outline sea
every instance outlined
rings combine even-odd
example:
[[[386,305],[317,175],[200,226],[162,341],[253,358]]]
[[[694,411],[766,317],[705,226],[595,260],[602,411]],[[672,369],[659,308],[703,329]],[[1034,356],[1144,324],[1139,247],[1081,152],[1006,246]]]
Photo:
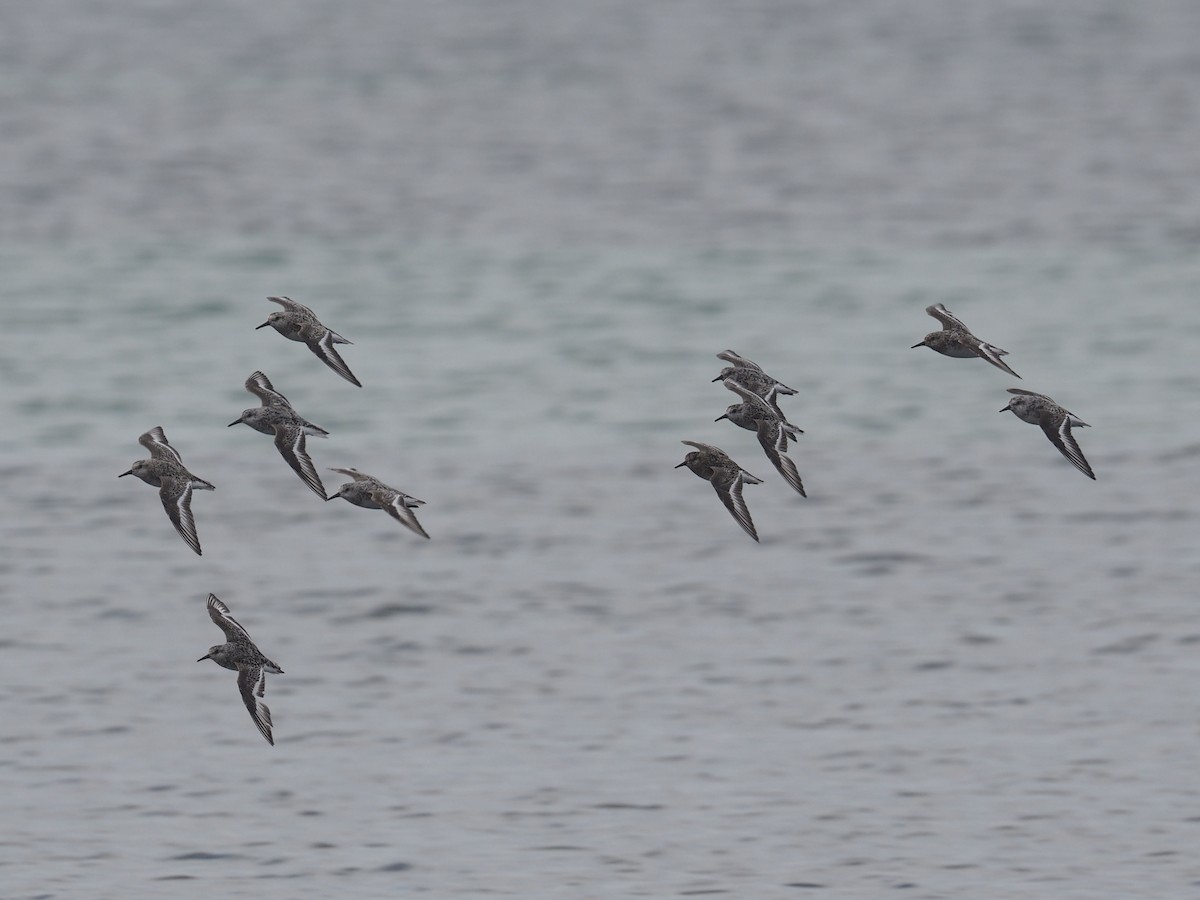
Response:
[[[914,0],[511,0],[211,0],[56,0],[0,6],[0,575],[0,897],[10,900],[85,898],[853,898],[1194,898],[1200,896],[1200,365],[1200,6],[1190,0]],[[257,401],[242,385],[258,369],[329,437],[307,443],[330,494],[353,466],[419,499],[428,542],[384,513],[314,496],[261,433],[227,425]],[[716,381],[725,349],[747,356],[797,392],[780,403],[803,434],[790,449],[809,496],[791,491],[750,432],[716,418],[737,398]],[[204,611],[213,592],[285,673],[266,680],[276,746],[254,729],[230,671],[198,659],[223,638]],[[192,498],[202,557],[178,538],[151,486],[119,475],[146,454],[137,437],[157,425],[211,491]],[[264,324],[274,295],[293,297],[353,343],[340,348],[361,389]],[[709,484],[682,467],[686,440],[715,444],[763,482],[744,489],[761,543],[743,533]],[[1072,467],[1039,429],[1003,412],[1013,387],[1045,393],[1091,426],[1074,429],[1096,481]],[[942,302],[1020,374],[917,347]]]

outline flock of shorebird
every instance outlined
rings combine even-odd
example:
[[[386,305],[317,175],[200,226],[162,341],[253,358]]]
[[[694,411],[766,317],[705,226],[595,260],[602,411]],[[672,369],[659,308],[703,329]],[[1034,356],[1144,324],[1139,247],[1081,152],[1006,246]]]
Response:
[[[306,436],[326,437],[328,432],[299,415],[284,395],[276,391],[265,374],[256,370],[245,382],[246,389],[259,398],[261,406],[246,409],[230,426],[243,423],[264,434],[273,434],[278,452],[306,485],[325,501],[338,497],[363,508],[383,510],[420,536],[430,538],[413,511],[424,502],[351,467],[330,469],[352,479],[328,496],[306,448]],[[159,425],[138,437],[151,458],[135,461],[129,470],[118,476],[133,475],[158,489],[166,514],[182,538],[198,556],[202,552],[191,507],[193,490],[215,490],[214,484],[191,474]],[[261,653],[244,628],[232,617],[227,606],[213,594],[208,595],[207,608],[212,621],[225,632],[226,644],[213,646],[201,659],[211,659],[222,667],[238,670],[238,688],[254,722],[269,743],[274,744],[270,711],[263,701],[266,673],[281,674],[284,670]],[[352,343],[321,323],[309,308],[286,297],[267,298],[283,307],[255,329],[270,326],[288,339],[305,343],[318,358],[351,384],[362,387],[334,346]]]
[[[228,427],[242,423],[261,433],[274,435],[277,451],[307,486],[326,501],[338,496],[359,507],[384,510],[416,534],[430,538],[413,511],[424,503],[353,468],[330,469],[352,479],[328,496],[306,448],[306,436],[326,437],[328,432],[303,418],[260,370],[246,379],[245,388],[260,399],[260,406],[247,409]],[[797,392],[766,373],[759,365],[729,349],[716,355],[728,364],[714,379],[740,398],[714,421],[725,419],[744,429],[754,431],[769,460],[792,489],[807,496],[796,466],[785,451],[802,431],[786,419],[778,399]],[[283,668],[265,656],[219,598],[209,593],[206,606],[211,619],[225,633],[226,643],[212,646],[202,658],[238,672],[238,689],[255,725],[270,744],[274,744],[270,711],[263,701],[266,674],[283,674]],[[156,487],[168,517],[186,543],[198,554],[202,553],[191,508],[193,490],[213,490],[215,485],[190,473],[158,425],[140,436],[139,441],[149,452],[151,458],[137,461],[119,477],[131,474]],[[743,485],[763,483],[716,446],[685,439],[693,449],[676,468],[685,467],[710,482],[735,521],[756,541],[760,540],[743,496]],[[267,298],[283,307],[256,328],[271,327],[288,339],[305,343],[318,358],[350,383],[362,386],[336,350],[336,345],[352,343],[322,324],[310,309],[286,297]],[[1040,426],[1057,449],[1089,478],[1095,478],[1070,430],[1086,424],[1046,396],[1017,388],[1007,389],[1014,396],[1000,412],[1011,411],[1021,419]],[[961,358],[979,357],[1005,372],[1020,378],[1002,359],[1007,352],[979,339],[939,302],[925,310],[943,325],[912,347],[926,346],[944,355]]]
[[[794,462],[785,455],[789,440],[804,432],[788,422],[777,401],[781,395],[791,395],[797,392],[765,373],[762,367],[729,349],[716,355],[730,364],[714,378],[739,396],[743,402],[731,405],[717,420],[726,419],[756,434],[768,458],[792,488],[802,496],[807,496]],[[675,468],[686,467],[709,482],[736,522],[756,541],[760,540],[743,496],[744,485],[762,483],[718,447],[685,439],[684,444],[694,447]],[[1072,427],[1089,427],[1083,421],[1045,395],[1018,388],[1008,388],[1008,392],[1014,395],[1000,412],[1010,411],[1023,421],[1038,425],[1061,454],[1090,479],[1096,478],[1072,433]],[[930,333],[911,348],[924,346],[949,357],[964,358],[979,357],[1008,374],[1021,378],[1001,359],[1009,353],[975,336],[972,332],[941,303],[926,307],[926,313],[940,322],[943,328]]]

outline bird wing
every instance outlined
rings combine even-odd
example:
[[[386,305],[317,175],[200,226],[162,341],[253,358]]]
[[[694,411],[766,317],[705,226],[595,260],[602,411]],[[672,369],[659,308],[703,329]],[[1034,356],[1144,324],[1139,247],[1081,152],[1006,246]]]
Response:
[[[418,534],[428,539],[429,535],[419,523],[412,508],[407,505],[405,501],[409,500],[416,504],[424,503],[393,489],[382,486],[370,493],[372,500],[385,510],[394,518]]]
[[[1094,481],[1095,476],[1089,464],[1083,455],[1071,430],[1071,419],[1069,414],[1060,417],[1045,415],[1041,417],[1040,426],[1053,445],[1077,468]]]
[[[228,642],[236,642],[243,641],[254,644],[245,628],[231,615],[228,606],[213,594],[209,593],[207,603],[207,609],[211,619],[223,631]]]
[[[259,398],[262,406],[267,407],[283,406],[291,410],[291,405],[285,396],[275,390],[266,375],[260,371],[254,371],[245,382],[245,389]]]
[[[802,496],[807,496],[794,462],[782,452],[786,447],[786,435],[779,420],[759,419],[757,432],[759,441],[768,458],[790,486]]]
[[[198,555],[202,553],[191,508],[192,486],[187,476],[161,476],[160,497],[167,515],[182,538]]]
[[[759,365],[731,350],[726,350],[717,354],[717,358],[731,363],[734,367],[751,369],[761,373],[764,372]]]
[[[713,471],[710,481],[722,502],[738,524],[757,542],[759,538],[748,508],[742,496],[744,484],[741,470],[736,469],[718,468]]]
[[[314,340],[306,340],[307,347],[340,376],[357,386],[362,387],[361,382],[355,377],[334,347],[334,343],[350,343],[344,339],[336,340],[340,336],[325,327],[324,333],[318,338]]]
[[[285,296],[271,296],[266,299],[281,306],[290,311],[302,311],[307,313],[314,318],[316,317],[309,308]]]
[[[255,724],[269,744],[274,745],[271,714],[266,704],[259,699],[265,691],[265,675],[260,665],[239,664],[237,683],[243,700]]]
[[[154,459],[166,459],[182,465],[182,460],[179,453],[169,443],[161,426],[156,426],[139,437],[139,443],[145,447]]]
[[[349,476],[355,481],[361,481],[376,480],[371,476],[360,472],[354,468],[338,468],[334,467],[329,470]]]
[[[289,465],[312,490],[326,500],[326,492],[313,463],[306,450],[305,432],[299,423],[274,425],[276,449]]]
[[[1019,378],[1021,377],[1004,362],[999,358],[1008,354],[1008,352],[976,338],[976,342],[974,348],[977,354],[991,364],[1013,376]]]
[[[937,303],[926,308],[926,313],[930,316],[935,318],[942,324],[943,330],[961,330],[969,333],[969,330],[962,321],[949,312],[942,303]]]

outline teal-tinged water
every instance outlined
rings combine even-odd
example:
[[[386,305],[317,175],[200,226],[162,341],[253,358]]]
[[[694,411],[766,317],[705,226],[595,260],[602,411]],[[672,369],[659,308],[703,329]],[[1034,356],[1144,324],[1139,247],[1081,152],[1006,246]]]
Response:
[[[1197,822],[1195,544],[1200,457],[1200,265],[1194,251],[1197,122],[1183,86],[1195,62],[1187,3],[1150,3],[1143,15],[1067,2],[1048,12],[1005,1],[984,13],[936,3],[901,16],[886,4],[761,6],[738,17],[718,3],[657,6],[523,3],[499,10],[485,4],[267,5],[69,4],[53,30],[40,6],[10,10],[0,31],[5,228],[0,463],[0,715],[0,897],[657,897],[719,892],[733,897],[1192,896]],[[330,438],[308,443],[318,467],[356,466],[422,499],[427,543],[381,513],[313,497],[263,435],[226,425],[255,400],[241,384],[257,368]],[[735,397],[712,380],[732,347],[799,391],[783,407],[804,432],[793,453],[810,497],[791,492],[748,432],[714,420]],[[277,746],[263,743],[239,702],[232,672],[196,660],[219,637],[203,608],[212,590],[286,672],[268,681]],[[218,487],[193,499],[203,558],[178,539],[150,486],[116,476],[144,454],[136,436],[160,424],[191,470]],[[745,489],[763,543],[746,538],[705,483],[681,468],[684,438],[717,444],[765,482]],[[1098,481],[1083,478],[1035,428],[998,412],[1016,385],[1049,394],[1092,425],[1077,434]],[[307,304],[354,344],[341,349],[362,390],[261,324],[281,292]],[[937,324],[922,309],[939,300],[1008,356],[1020,382],[983,363],[909,348]]]

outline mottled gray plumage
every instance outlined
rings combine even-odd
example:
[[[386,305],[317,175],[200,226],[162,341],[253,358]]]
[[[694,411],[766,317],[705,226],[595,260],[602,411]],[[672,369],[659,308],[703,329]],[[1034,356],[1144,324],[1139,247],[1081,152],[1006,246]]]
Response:
[[[340,497],[353,504],[368,509],[384,509],[394,518],[418,534],[428,539],[429,535],[419,523],[413,510],[417,507],[424,505],[424,501],[419,500],[381,482],[377,479],[353,468],[331,468],[330,470],[352,477],[352,481],[344,484],[326,499]]]
[[[232,616],[227,606],[210,592],[207,602],[207,609],[212,620],[226,635],[226,643],[210,647],[208,652],[198,660],[211,659],[222,667],[238,671],[237,684],[244,703],[257,727],[268,742],[273,746],[272,721],[269,709],[261,700],[265,692],[265,677],[266,673],[283,674],[282,668],[261,653],[245,629]]]
[[[192,489],[215,490],[214,485],[190,473],[183,464],[180,455],[169,443],[161,426],[156,426],[149,431],[141,435],[138,440],[150,453],[151,459],[135,461],[129,470],[117,476],[133,475],[153,486],[160,488],[160,498],[168,517],[180,535],[198,556],[202,553],[191,508]]]
[[[727,509],[742,528],[757,542],[759,538],[748,508],[743,498],[743,488],[745,483],[758,484],[762,482],[735,463],[725,452],[714,446],[694,441],[685,440],[681,442],[697,449],[686,454],[684,461],[674,468],[686,467],[699,477],[708,480]]]
[[[260,398],[262,406],[244,410],[239,418],[228,426],[244,423],[258,432],[274,435],[276,448],[288,464],[314,492],[325,499],[326,493],[315,467],[306,450],[306,434],[325,438],[329,432],[308,421],[295,412],[288,400],[274,389],[269,380],[261,371],[255,371],[245,382],[246,389]]]
[[[788,426],[764,400],[752,391],[730,377],[724,380],[724,386],[742,397],[742,403],[730,407],[725,414],[717,419],[726,418],[742,427],[756,431],[760,443],[768,458],[792,488],[802,495],[806,496],[803,485],[794,462],[783,453],[787,448]]]
[[[731,350],[724,350],[717,357],[733,364],[722,369],[713,382],[724,381],[731,378],[750,390],[765,401],[776,413],[781,420],[797,433],[804,432],[788,423],[784,414],[778,404],[778,395],[795,395],[796,391],[766,374],[759,365]]]
[[[309,308],[287,297],[272,296],[266,299],[282,306],[284,310],[271,313],[266,321],[254,330],[270,326],[288,339],[305,343],[314,354],[341,376],[361,388],[361,383],[352,373],[335,348],[334,344],[348,344],[352,343],[321,323]]]
[[[1095,480],[1095,476],[1089,464],[1084,457],[1071,431],[1072,427],[1091,427],[1047,396],[1022,389],[1010,388],[1008,392],[1015,395],[1000,412],[1010,411],[1023,421],[1038,425],[1058,451],[1088,477]]]
[[[980,357],[1000,369],[1016,377],[1021,377],[999,358],[1008,355],[1007,351],[983,341],[971,333],[967,327],[947,310],[943,304],[939,303],[926,308],[926,313],[941,322],[942,330],[929,333],[921,342],[914,344],[912,348],[925,346],[947,356],[958,358]]]

